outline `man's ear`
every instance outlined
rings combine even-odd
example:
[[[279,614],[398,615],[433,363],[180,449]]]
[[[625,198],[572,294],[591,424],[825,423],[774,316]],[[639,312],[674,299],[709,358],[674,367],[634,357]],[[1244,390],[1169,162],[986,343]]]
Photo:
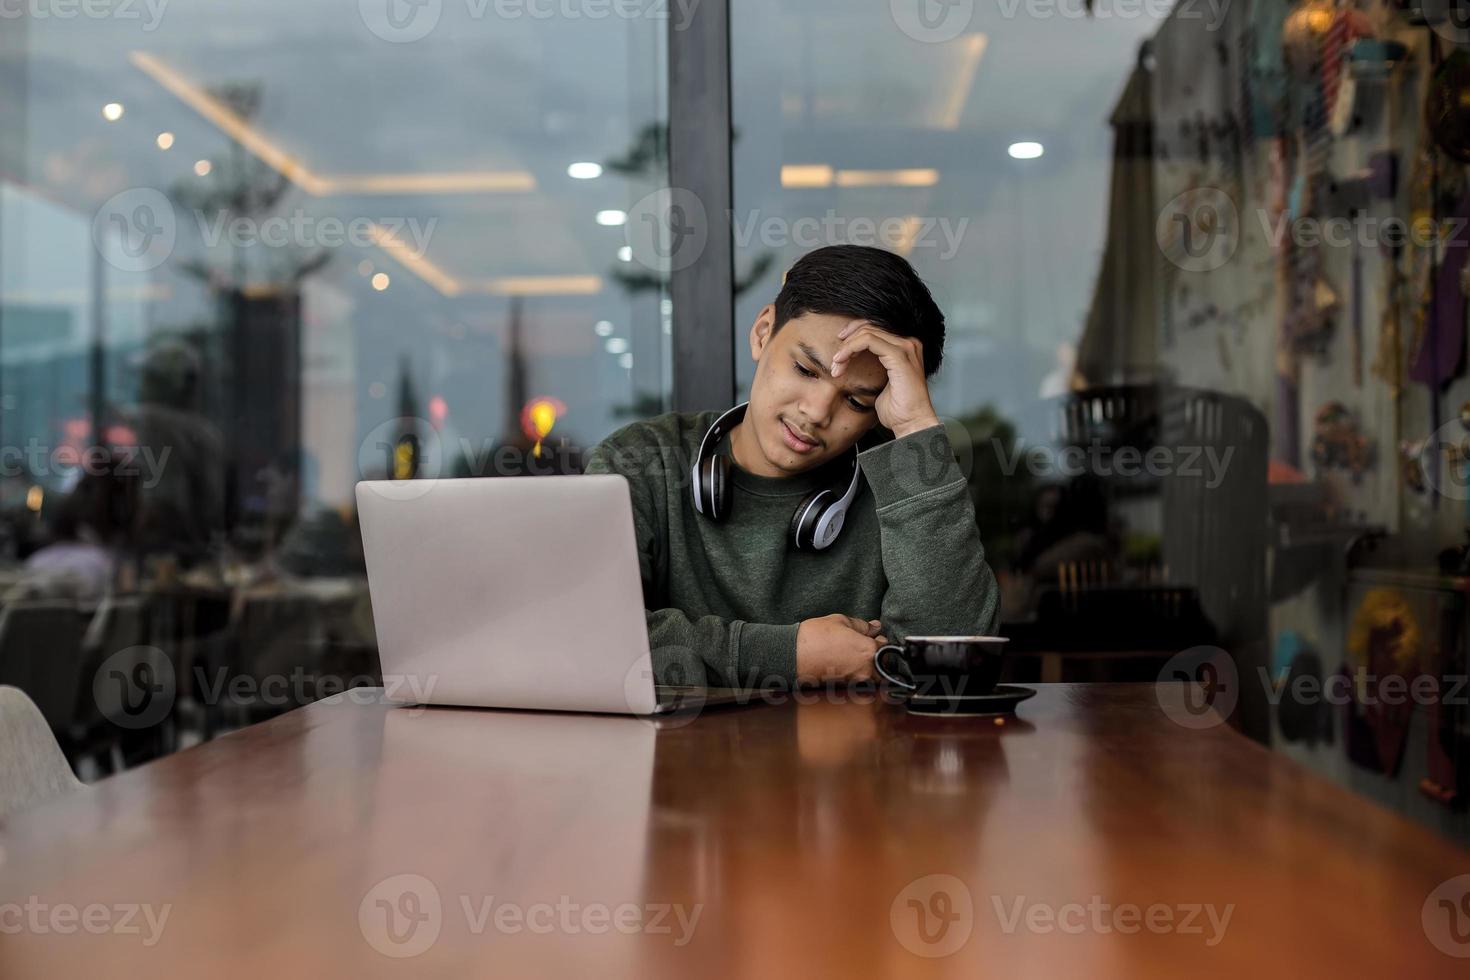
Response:
[[[759,361],[764,350],[770,341],[775,329],[775,304],[767,304],[759,312],[752,326],[749,337],[751,353],[753,360]]]

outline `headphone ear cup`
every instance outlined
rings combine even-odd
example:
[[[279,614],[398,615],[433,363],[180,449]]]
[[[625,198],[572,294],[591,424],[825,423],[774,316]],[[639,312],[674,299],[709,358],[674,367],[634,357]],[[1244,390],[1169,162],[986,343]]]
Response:
[[[716,454],[705,460],[701,467],[701,491],[704,495],[706,515],[717,522],[723,522],[729,515],[731,503],[730,484],[730,458],[722,454]]]
[[[814,492],[803,499],[794,512],[790,528],[790,540],[798,550],[813,550],[813,540],[818,521],[825,510],[831,494],[829,490],[823,489]]]

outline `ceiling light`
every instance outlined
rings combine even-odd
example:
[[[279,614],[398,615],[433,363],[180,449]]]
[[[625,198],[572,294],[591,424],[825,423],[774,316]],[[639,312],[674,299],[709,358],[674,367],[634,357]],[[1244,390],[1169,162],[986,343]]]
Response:
[[[110,122],[115,122],[121,119],[124,114],[124,107],[121,103],[113,102],[105,105],[102,109],[102,114],[105,119]]]
[[[156,138],[156,144],[160,150],[168,150],[174,145],[175,137],[173,133],[165,131],[158,134]]]
[[[577,179],[593,179],[601,176],[603,169],[599,163],[583,161],[570,164],[567,169],[568,176]]]
[[[1008,148],[1008,153],[1013,159],[1024,160],[1035,159],[1041,157],[1044,151],[1043,145],[1037,142],[1024,141],[1011,144]]]
[[[608,226],[620,226],[624,224],[626,220],[626,214],[623,210],[610,209],[597,212],[596,216],[596,220],[599,225]]]

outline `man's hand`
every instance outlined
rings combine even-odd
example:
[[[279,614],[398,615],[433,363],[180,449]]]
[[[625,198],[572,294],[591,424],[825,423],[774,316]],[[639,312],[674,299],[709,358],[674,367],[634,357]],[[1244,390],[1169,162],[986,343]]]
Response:
[[[847,361],[858,351],[868,351],[877,356],[888,375],[888,382],[874,404],[879,423],[894,433],[897,438],[941,423],[932,405],[923,368],[922,342],[912,337],[902,337],[884,330],[864,320],[854,320],[845,326],[838,336],[843,342],[834,354],[830,372],[834,378],[840,375]]]
[[[878,620],[865,620],[840,614],[804,620],[799,625],[797,637],[797,680],[800,685],[833,681],[856,681],[873,679],[873,653],[888,640],[880,634],[881,625]]]

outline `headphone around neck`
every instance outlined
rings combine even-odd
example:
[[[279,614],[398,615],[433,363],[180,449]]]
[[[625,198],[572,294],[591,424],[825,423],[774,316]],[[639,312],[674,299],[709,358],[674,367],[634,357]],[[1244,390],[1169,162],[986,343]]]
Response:
[[[726,433],[742,420],[749,403],[745,402],[723,413],[713,424],[704,437],[691,473],[691,488],[696,511],[714,521],[723,522],[730,514],[733,501],[731,469],[734,464],[727,454],[711,453]],[[799,550],[824,550],[835,541],[842,527],[849,507],[856,496],[860,483],[860,469],[857,458],[858,450],[854,447],[851,460],[852,476],[845,493],[837,498],[835,489],[819,489],[806,496],[796,508],[789,529],[790,541]]]

